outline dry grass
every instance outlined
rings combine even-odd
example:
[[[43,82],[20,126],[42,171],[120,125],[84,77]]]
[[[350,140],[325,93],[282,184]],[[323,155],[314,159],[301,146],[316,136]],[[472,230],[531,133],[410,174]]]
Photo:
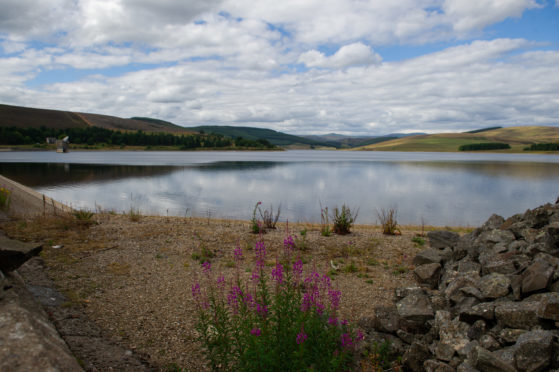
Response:
[[[233,250],[239,243],[246,255],[239,273],[249,276],[254,260],[253,248],[258,236],[250,233],[250,221],[226,221],[188,218],[143,216],[139,221],[133,223],[127,215],[97,214],[91,218],[97,222],[87,228],[70,217],[51,217],[5,223],[3,228],[10,237],[41,242],[46,245],[42,255],[48,267],[48,274],[67,295],[72,305],[82,307],[86,314],[115,340],[130,348],[149,354],[151,362],[163,368],[173,363],[189,370],[203,370],[203,354],[196,340],[194,312],[190,287],[200,276],[200,264],[196,256],[204,251],[211,252],[212,267],[228,276],[234,275]],[[342,311],[344,316],[355,321],[361,317],[370,315],[374,307],[392,301],[394,288],[414,284],[411,260],[420,249],[412,240],[421,228],[403,227],[401,236],[384,236],[379,226],[354,226],[351,235],[325,237],[320,234],[320,224],[290,224],[289,228],[294,235],[305,229],[307,250],[298,252],[305,263],[323,273],[329,272],[335,285],[342,291]],[[271,266],[282,250],[286,226],[278,223],[278,229],[270,231],[262,237],[268,249]],[[59,249],[54,249],[51,245],[64,245]]]

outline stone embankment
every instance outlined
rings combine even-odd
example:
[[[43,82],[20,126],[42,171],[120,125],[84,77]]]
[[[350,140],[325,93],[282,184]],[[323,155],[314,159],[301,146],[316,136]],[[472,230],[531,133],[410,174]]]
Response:
[[[397,289],[396,294],[397,302],[391,307],[377,308],[373,318],[361,319],[361,326],[366,330],[371,342],[389,340],[396,351],[402,354],[405,369],[417,371],[539,371],[559,369],[559,198],[555,205],[549,204],[506,219],[494,214],[481,228],[463,236],[447,231],[433,231],[428,234],[430,248],[419,253],[414,259],[418,287]]]

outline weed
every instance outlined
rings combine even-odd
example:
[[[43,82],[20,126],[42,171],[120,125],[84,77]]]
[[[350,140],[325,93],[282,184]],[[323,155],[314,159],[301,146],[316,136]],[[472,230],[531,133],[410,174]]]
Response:
[[[128,215],[131,221],[135,222],[139,222],[141,218],[141,212],[139,208],[137,207],[131,206],[128,212]]]
[[[191,257],[192,259],[200,262],[201,264],[205,262],[211,262],[212,259],[215,258],[216,254],[211,250],[207,248],[202,239],[199,235],[195,235],[199,242],[198,243],[198,252],[196,252],[192,253]]]
[[[324,208],[323,209],[321,205],[321,220],[320,229],[321,235],[327,237],[331,235],[332,231],[330,227],[329,215],[328,214],[328,208],[326,207]]]
[[[349,207],[344,204],[340,210],[338,207],[334,207],[333,224],[333,232],[340,235],[344,235],[350,233],[351,228],[356,220],[358,215],[359,210],[352,212]]]
[[[346,273],[354,273],[358,271],[358,270],[357,266],[356,266],[354,261],[351,261],[351,263],[343,268],[343,271]]]
[[[295,240],[295,247],[301,251],[307,251],[309,248],[306,238],[307,234],[307,229],[304,229],[300,231],[300,237],[296,237]]]
[[[368,279],[364,281],[366,282],[365,283],[373,285],[371,284],[375,284],[374,283],[373,279]]]
[[[260,204],[261,206],[261,202],[260,201],[255,204],[255,206],[253,210],[253,215],[251,221],[251,232],[254,234],[258,234],[263,232],[262,225],[262,224],[258,219],[256,215],[257,209],[258,211]]]
[[[94,215],[95,214],[91,211],[87,209],[81,209],[73,211],[73,215],[77,221],[83,224],[90,224],[93,222],[92,219]]]
[[[377,213],[382,229],[383,234],[388,235],[394,235],[401,234],[400,228],[399,230],[397,221],[396,217],[398,211],[394,208],[386,209],[382,208],[379,213],[377,210]]]
[[[274,215],[273,206],[271,205],[269,211],[265,209],[263,213],[261,209],[259,204],[258,209],[263,222],[264,227],[270,229],[276,229],[276,224],[279,219],[280,214],[281,210],[281,205],[278,207],[277,212],[274,217]]]
[[[10,205],[11,197],[11,191],[5,188],[0,188],[0,209],[3,210],[8,210]]]
[[[380,263],[374,258],[369,258],[367,262],[368,265],[371,266],[378,266]]]
[[[370,347],[370,351],[366,353],[366,357],[361,361],[361,370],[374,371],[383,371],[392,370],[396,371],[401,370],[401,366],[399,358],[394,353],[390,340],[386,340],[381,343],[373,342]]]
[[[393,274],[395,275],[399,275],[407,273],[410,270],[407,267],[399,265],[397,265],[394,267]]]
[[[415,246],[421,247],[425,244],[425,240],[421,237],[420,236],[416,236],[412,238],[411,241],[417,245]]]

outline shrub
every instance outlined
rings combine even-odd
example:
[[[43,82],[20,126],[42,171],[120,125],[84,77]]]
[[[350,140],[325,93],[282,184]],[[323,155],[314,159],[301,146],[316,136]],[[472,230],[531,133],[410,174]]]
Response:
[[[492,150],[505,149],[509,149],[511,148],[509,144],[505,143],[499,143],[495,142],[497,143],[480,143],[468,144],[459,146],[458,150],[461,151],[473,151]]]
[[[357,218],[359,210],[352,212],[349,207],[343,204],[341,210],[336,206],[334,210],[333,221],[333,232],[337,234],[344,235],[350,233],[350,230],[354,223]]]
[[[0,188],[0,209],[5,210],[7,210],[9,207],[11,199],[11,191],[7,189],[3,188]]]
[[[524,148],[524,151],[559,151],[559,143],[539,143],[537,144],[532,144],[531,146]]]
[[[394,235],[402,233],[398,227],[396,218],[397,210],[393,208],[387,210],[383,208],[380,212],[377,211],[378,218],[379,218],[382,229],[383,234],[390,235]]]
[[[128,215],[131,221],[135,222],[139,222],[141,218],[141,212],[139,208],[131,206],[129,210]]]
[[[242,281],[238,270],[236,276],[226,281],[223,275],[213,276],[210,263],[204,263],[203,267],[205,284],[195,283],[192,287],[192,294],[196,304],[198,317],[196,327],[207,356],[207,362],[212,369],[243,371],[261,370],[266,371],[301,371],[305,370],[328,371],[350,370],[354,366],[355,358],[358,354],[358,344],[363,336],[354,330],[347,321],[338,319],[337,313],[340,303],[341,292],[333,288],[329,277],[313,271],[304,276],[303,262],[299,259],[293,262],[289,271],[278,261],[272,270],[270,277],[263,271],[266,257],[266,247],[262,241],[257,241],[255,247],[256,261],[251,280]]]
[[[276,229],[276,224],[279,218],[281,210],[281,204],[278,208],[275,217],[272,204],[270,207],[270,211],[266,210],[262,211],[259,204],[257,204],[258,206],[258,210],[262,219],[264,227],[270,229]]]
[[[94,215],[95,214],[91,211],[87,209],[81,209],[73,211],[73,214],[76,219],[80,221],[90,221]]]
[[[425,240],[423,238],[419,236],[416,236],[414,237],[410,240],[418,246],[418,247],[422,247],[425,243]]]

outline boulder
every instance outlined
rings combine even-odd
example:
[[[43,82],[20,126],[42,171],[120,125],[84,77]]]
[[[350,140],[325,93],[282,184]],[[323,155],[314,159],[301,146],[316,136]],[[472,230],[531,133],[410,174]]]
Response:
[[[543,319],[547,319],[555,321],[559,321],[559,293],[553,292],[541,294],[539,295],[535,295],[539,301],[538,316]]]
[[[439,360],[432,359],[428,359],[430,360],[425,361],[423,366],[424,366],[425,371],[430,372],[455,372],[455,369],[448,365],[449,364],[444,363]]]
[[[430,353],[427,345],[420,341],[414,341],[409,348],[404,354],[402,358],[402,362],[404,366],[407,370],[416,371],[425,371],[423,364],[430,357]]]
[[[494,299],[506,296],[510,290],[510,279],[502,274],[494,273],[482,277],[479,284],[480,290],[484,298],[489,299]]]
[[[485,303],[481,303],[472,307],[469,309],[465,309],[460,312],[459,316],[461,321],[467,322],[469,323],[473,323],[478,320],[483,320],[492,321],[494,318],[495,303],[491,302],[487,302]]]
[[[436,231],[431,231],[427,233],[428,240],[431,247],[435,249],[439,249],[441,250],[445,248],[450,248],[454,247],[457,243],[460,237],[457,233],[449,231],[443,230]]]
[[[35,243],[27,243],[7,238],[6,236],[0,234],[0,270],[4,272],[12,271],[16,269],[32,257],[38,255],[42,249],[42,245]]]
[[[471,355],[469,356],[470,364],[475,368],[481,371],[488,372],[516,372],[516,369],[512,366],[504,361],[495,354],[477,345],[472,351]]]
[[[434,249],[430,248],[422,251],[413,259],[413,265],[418,266],[426,264],[437,263],[441,263],[442,259],[442,257],[441,253],[438,249]]]
[[[431,288],[435,288],[438,284],[440,278],[441,270],[441,265],[438,263],[432,263],[430,264],[426,264],[418,266],[414,269],[414,273],[417,279],[420,283],[429,285]]]
[[[490,216],[490,218],[482,225],[481,229],[484,230],[493,230],[498,229],[504,224],[505,220],[503,217],[496,214],[494,214]]]
[[[548,263],[544,261],[540,260],[535,262],[526,269],[522,275],[522,279],[521,288],[523,294],[527,294],[546,289],[551,285],[552,280],[554,272],[554,268]]]
[[[435,316],[429,299],[425,294],[418,293],[414,293],[407,296],[397,303],[396,306],[398,314],[403,321],[408,331],[419,331],[425,328],[425,322]]]
[[[552,357],[554,334],[549,331],[537,330],[522,334],[518,339],[514,347],[514,359],[517,368],[522,371],[545,371],[551,362]]]
[[[503,327],[522,329],[530,329],[530,328],[541,324],[537,315],[539,307],[539,303],[530,301],[517,302],[505,301],[497,304],[495,308],[495,317]]]

